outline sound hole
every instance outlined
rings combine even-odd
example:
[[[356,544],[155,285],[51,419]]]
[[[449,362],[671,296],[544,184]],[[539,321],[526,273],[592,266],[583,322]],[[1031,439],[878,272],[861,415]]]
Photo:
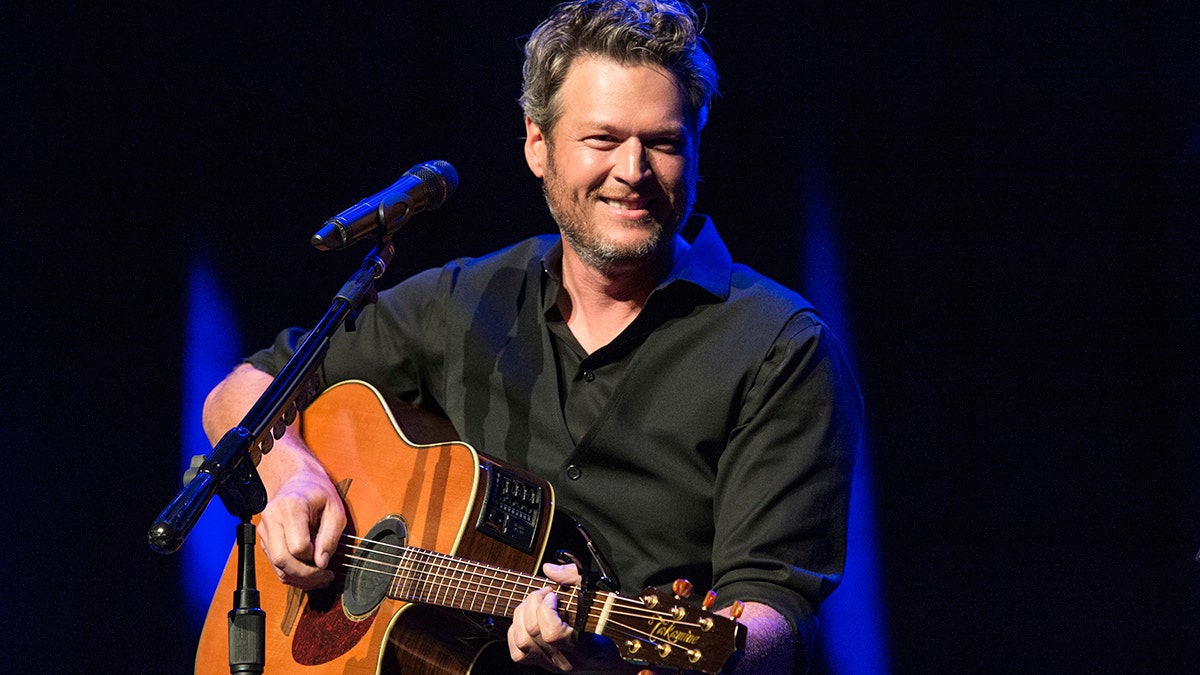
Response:
[[[346,563],[347,570],[343,598],[343,607],[349,616],[356,619],[364,617],[377,608],[387,595],[388,588],[394,577],[402,548],[406,543],[407,530],[403,521],[399,516],[390,516],[381,520],[370,530]]]

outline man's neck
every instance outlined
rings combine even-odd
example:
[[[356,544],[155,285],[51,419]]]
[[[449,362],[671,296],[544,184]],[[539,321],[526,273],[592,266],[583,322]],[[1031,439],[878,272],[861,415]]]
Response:
[[[588,265],[564,241],[562,263],[562,287],[558,300],[559,309],[573,335],[583,348],[590,354],[615,339],[639,314],[651,293],[670,270],[673,260],[674,242],[669,243],[661,255],[638,263],[601,270]]]

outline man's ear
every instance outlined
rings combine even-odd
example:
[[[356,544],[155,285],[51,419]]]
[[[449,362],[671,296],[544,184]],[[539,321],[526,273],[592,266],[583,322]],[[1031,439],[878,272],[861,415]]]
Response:
[[[538,125],[533,122],[529,115],[525,115],[526,136],[524,148],[527,163],[532,173],[539,178],[543,178],[547,164],[548,140]]]

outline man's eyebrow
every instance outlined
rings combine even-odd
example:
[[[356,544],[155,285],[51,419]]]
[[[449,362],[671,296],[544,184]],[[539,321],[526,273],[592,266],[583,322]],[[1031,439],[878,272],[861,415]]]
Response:
[[[625,127],[613,123],[600,120],[583,121],[578,126],[579,131],[588,132],[599,131],[616,135],[629,135],[629,130]],[[647,137],[675,137],[682,138],[687,136],[687,125],[669,123],[662,126],[643,131],[636,135]]]

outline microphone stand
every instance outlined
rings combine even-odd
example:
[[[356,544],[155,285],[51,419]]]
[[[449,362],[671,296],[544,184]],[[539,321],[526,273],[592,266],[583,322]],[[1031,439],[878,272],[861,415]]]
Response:
[[[148,533],[150,548],[165,555],[178,550],[216,493],[230,513],[240,519],[237,532],[238,552],[238,587],[234,594],[234,607],[229,613],[230,674],[262,673],[265,661],[265,612],[258,606],[253,549],[257,537],[251,518],[266,506],[266,492],[255,467],[301,412],[316,397],[318,382],[316,373],[327,352],[332,336],[344,325],[351,331],[364,303],[377,300],[375,281],[383,275],[396,250],[389,236],[382,239],[365,257],[361,266],[338,292],[330,307],[314,328],[304,337],[291,358],[239,424],[224,435],[197,468],[185,475],[185,487],[155,520]]]

